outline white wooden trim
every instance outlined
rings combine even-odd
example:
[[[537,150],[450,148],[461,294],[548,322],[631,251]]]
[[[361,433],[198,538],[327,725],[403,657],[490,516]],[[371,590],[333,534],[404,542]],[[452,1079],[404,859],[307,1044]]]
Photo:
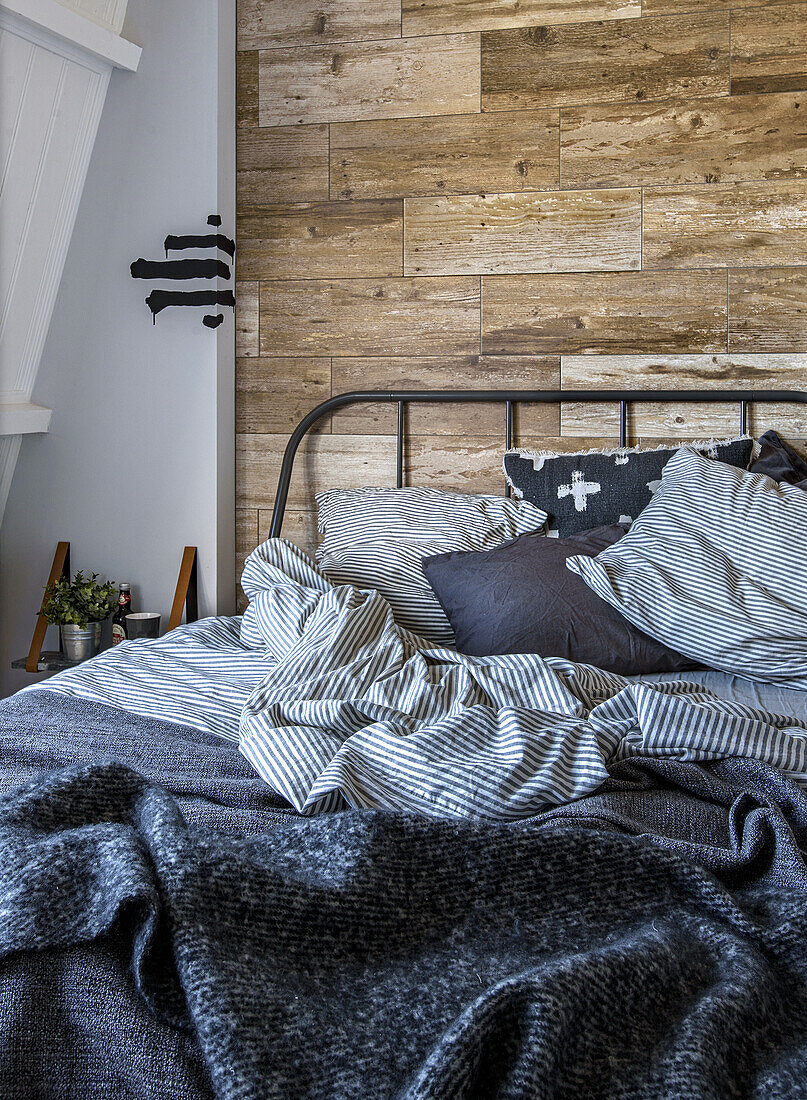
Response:
[[[0,436],[8,436],[48,432],[52,411],[45,407],[28,402],[4,402],[0,394]]]
[[[9,435],[0,437],[0,523],[1,523],[10,488],[13,475],[19,453],[22,435]]]
[[[6,25],[19,32],[18,20],[41,34],[46,34],[57,50],[70,49],[65,55],[72,60],[77,60],[76,51],[84,55],[86,59],[93,58],[108,66],[136,72],[141,54],[141,48],[104,26],[54,0],[0,0],[0,25]],[[43,44],[40,37],[38,43]]]
[[[48,431],[52,411],[33,403],[31,398],[112,69],[136,70],[142,50],[102,23],[108,19],[122,25],[127,0],[0,0],[0,47],[7,64],[0,114],[4,139],[0,167],[2,190],[0,217],[7,248],[0,261],[0,523],[24,434]]]
[[[66,7],[119,34],[122,28],[128,0],[58,0]]]
[[[55,226],[38,290],[36,302],[32,310],[31,321],[18,369],[16,388],[28,393],[32,392],[48,329],[86,176],[109,80],[109,73],[97,75],[88,87],[83,106],[81,123],[70,162],[66,167],[62,195]]]

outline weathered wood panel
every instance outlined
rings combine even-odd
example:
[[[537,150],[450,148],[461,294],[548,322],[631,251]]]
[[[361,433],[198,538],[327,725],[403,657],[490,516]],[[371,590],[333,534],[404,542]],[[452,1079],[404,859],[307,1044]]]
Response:
[[[438,489],[477,493],[503,494],[505,486],[505,479],[502,467],[504,448],[502,442],[494,442],[485,437],[466,437],[461,440],[448,437],[412,437],[408,445],[406,468],[408,484],[427,485]]]
[[[409,0],[402,0],[402,34],[408,35],[453,33],[463,31],[484,30],[594,21],[642,16],[641,0]]]
[[[392,38],[400,34],[400,0],[239,0],[237,7],[237,41],[239,49],[248,50],[277,47]]]
[[[395,486],[395,438],[376,436],[337,435],[326,433],[307,434],[298,452],[291,481],[288,502],[290,510],[315,510],[315,494],[325,489],[368,485]],[[273,502],[284,449],[288,440],[288,435],[238,434],[236,438],[236,500],[239,507],[270,508]]]
[[[329,358],[283,358],[260,357],[236,360],[236,431],[243,433],[290,433],[301,419],[315,406],[331,396],[331,362]]]
[[[482,351],[487,354],[625,353],[726,350],[726,273],[695,272],[668,274],[640,273],[528,276],[496,276],[483,278]]]
[[[367,122],[334,124],[330,131],[330,174],[332,198],[386,197],[498,192],[550,189],[558,186],[558,113],[535,111]]]
[[[627,270],[639,268],[641,261],[641,193],[635,189],[603,190],[405,199],[404,272],[409,275]]]
[[[749,423],[750,433],[757,436],[771,429],[781,433],[786,440],[791,443],[802,457],[807,457],[807,447],[804,442],[807,437],[807,408],[803,405],[769,403],[771,404],[758,404],[752,407]]]
[[[782,0],[643,0],[643,14],[647,16],[665,14],[673,14],[687,12],[714,11],[725,11],[750,7],[763,7],[780,4]]]
[[[259,298],[257,282],[236,282],[235,330],[236,355],[241,357],[248,356],[257,356],[259,352]]]
[[[725,404],[651,403],[638,403],[631,406],[628,413],[628,438],[631,443],[638,439],[650,437],[661,437],[680,440],[734,437],[739,434],[739,420],[736,405]],[[588,438],[594,434],[619,435],[619,409],[617,404],[583,404],[571,402],[563,404],[561,412],[562,435]]]
[[[482,109],[487,111],[529,107],[545,107],[729,94],[729,16],[723,12],[658,18],[486,32],[482,33]]]
[[[807,348],[807,268],[780,268],[778,269],[729,272],[729,349],[733,352],[743,351],[776,352],[804,352]],[[802,385],[807,378],[804,373]]]
[[[561,369],[563,388],[649,389],[739,390],[802,389],[807,368],[807,351],[800,354],[741,354],[646,356],[563,356]],[[632,436],[677,439],[738,435],[741,425],[739,405],[678,404],[658,405],[643,403],[630,408],[629,427]],[[780,428],[788,437],[803,434],[807,423],[807,410],[804,406],[758,403],[751,406],[748,425],[752,434],[759,434],[771,427]],[[588,436],[594,425],[605,423],[610,431],[618,433],[617,405],[589,409],[564,404],[562,421],[564,433]]]
[[[365,389],[378,390],[421,390],[499,388],[504,389],[558,389],[560,384],[559,357],[519,356],[496,357],[469,356],[440,358],[424,357],[400,358],[338,358],[333,360],[333,393]],[[419,436],[468,435],[493,437],[503,443],[505,439],[505,411],[503,405],[471,404],[432,405],[410,404],[406,414],[406,433]],[[380,404],[348,407],[333,415],[333,429],[336,433],[375,434],[392,434],[396,432],[397,406]],[[559,432],[558,407],[532,405],[521,410],[520,425],[523,430],[553,435]]]
[[[804,216],[807,196],[806,2],[773,5],[767,0],[643,0],[591,0],[403,0],[400,28],[388,0],[328,0],[314,8],[308,0],[239,0],[238,111],[238,476],[240,548],[266,534],[283,449],[293,424],[328,393],[360,388],[557,387],[603,386],[615,388],[800,388],[807,363],[807,271]],[[326,421],[301,453],[284,534],[312,551],[317,541],[313,493],[332,485],[394,484],[395,409],[383,406],[344,411]],[[409,407],[407,481],[501,493],[504,409],[459,405]],[[515,412],[518,444],[569,450],[617,441],[617,404],[582,410],[570,402],[560,407],[530,406]],[[630,430],[645,445],[737,431],[738,409],[650,403],[631,411]],[[754,405],[750,429],[779,426],[792,441],[807,435],[807,410]],[[635,195],[643,187],[643,235],[636,224]],[[579,218],[581,191],[599,214]]]
[[[476,112],[479,108],[479,82],[480,60],[479,37],[475,33],[327,47],[301,47],[292,51],[280,50],[259,51],[259,112],[261,125],[275,125],[405,117]]]
[[[317,514],[315,510],[289,509],[285,511],[280,536],[292,542],[313,557],[320,540],[317,524]],[[258,509],[258,535],[261,542],[270,537],[272,514],[271,509]]]
[[[236,122],[238,129],[258,126],[258,51],[239,51],[236,55]]]
[[[402,279],[278,280],[261,283],[260,305],[260,346],[262,355],[419,355],[427,348],[434,355],[476,354],[479,349],[479,323],[480,305],[479,278],[472,277]]]
[[[237,133],[237,209],[242,212],[249,207],[263,203],[323,200],[329,198],[329,138],[327,125],[314,126],[243,128]]]
[[[259,543],[258,518],[258,510],[253,508],[245,508],[237,507],[235,513],[236,578],[240,581],[245,559]],[[237,609],[239,613],[243,611],[247,602],[239,583],[237,593]]]
[[[338,277],[348,270],[353,275],[370,277],[402,274],[403,218],[402,203],[398,200],[369,200],[358,202],[329,202],[290,204],[273,204],[250,209],[239,216],[237,221],[239,275],[244,278],[259,279],[277,277]]]
[[[807,7],[802,2],[789,5],[737,12],[732,18],[732,30],[731,87],[732,93],[754,92],[765,93],[807,89]]]
[[[561,119],[561,175],[564,187],[675,185],[797,178],[807,177],[807,129],[804,96],[796,94],[735,96],[616,107],[588,107],[563,109]]]
[[[580,356],[563,356],[561,360],[561,378],[563,389],[601,388],[606,389],[691,389],[696,390],[801,388],[807,371],[807,351],[800,355],[786,354],[740,354]]]
[[[662,188],[644,192],[643,247],[645,268],[683,268],[804,264],[807,250],[807,182],[786,182],[705,186],[698,188]]]

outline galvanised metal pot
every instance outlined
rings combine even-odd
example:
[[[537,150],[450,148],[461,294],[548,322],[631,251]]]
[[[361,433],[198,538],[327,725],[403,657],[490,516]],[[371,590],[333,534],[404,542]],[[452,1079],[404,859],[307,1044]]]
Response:
[[[71,661],[83,661],[98,654],[100,647],[102,622],[89,622],[85,628],[74,624],[61,624],[60,628],[64,654]]]

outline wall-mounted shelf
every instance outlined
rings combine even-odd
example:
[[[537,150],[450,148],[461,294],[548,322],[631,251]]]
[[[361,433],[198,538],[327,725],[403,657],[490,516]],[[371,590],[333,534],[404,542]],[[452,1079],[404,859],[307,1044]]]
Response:
[[[174,598],[167,629],[171,630],[180,625],[184,610],[187,624],[198,618],[198,552],[196,546],[185,546],[183,553]],[[83,662],[69,660],[62,651],[42,651],[48,624],[40,610],[35,627],[28,656],[12,661],[12,669],[21,669],[30,673],[47,672],[59,672]],[[58,543],[46,586],[50,587],[61,575],[70,578],[70,542],[63,541]]]

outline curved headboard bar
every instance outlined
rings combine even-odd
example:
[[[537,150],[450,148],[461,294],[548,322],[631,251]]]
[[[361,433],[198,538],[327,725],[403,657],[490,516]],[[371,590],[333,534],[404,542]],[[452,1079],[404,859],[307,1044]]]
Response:
[[[620,403],[620,445],[624,447],[627,437],[627,406],[634,402],[670,403],[675,402],[740,403],[740,433],[747,431],[748,406],[753,403],[780,403],[807,404],[807,391],[776,390],[509,390],[355,391],[336,395],[314,407],[300,422],[291,434],[284,452],[270,527],[270,537],[280,537],[294,462],[300,443],[309,430],[324,417],[341,408],[356,404],[394,403],[398,405],[397,444],[397,483],[400,488],[403,481],[404,413],[409,403],[498,403],[506,406],[505,436],[508,449],[512,443],[512,411],[514,406],[523,403],[559,404],[565,402],[602,404],[612,402]]]

